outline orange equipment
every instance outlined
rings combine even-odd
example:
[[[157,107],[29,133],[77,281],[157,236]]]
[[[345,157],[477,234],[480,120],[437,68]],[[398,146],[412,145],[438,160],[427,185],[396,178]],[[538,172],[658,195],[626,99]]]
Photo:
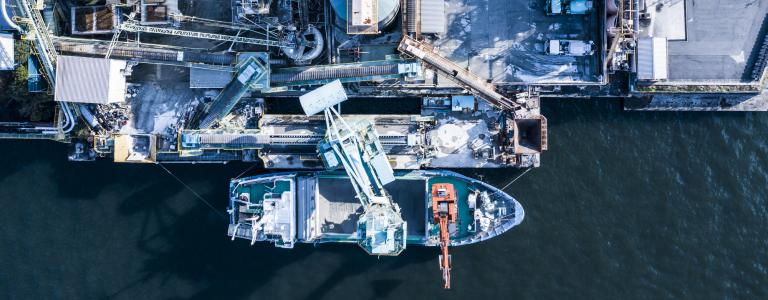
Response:
[[[432,205],[434,222],[440,226],[440,240],[441,254],[439,258],[440,262],[440,268],[443,274],[443,278],[445,282],[445,288],[450,290],[450,280],[451,258],[448,252],[448,246],[450,242],[450,237],[449,224],[455,224],[457,221],[457,199],[456,192],[453,185],[441,183],[432,185]]]

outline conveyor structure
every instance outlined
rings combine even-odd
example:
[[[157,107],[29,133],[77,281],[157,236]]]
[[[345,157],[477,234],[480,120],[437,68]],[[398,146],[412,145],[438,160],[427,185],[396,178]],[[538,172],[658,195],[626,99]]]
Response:
[[[330,65],[320,65],[305,67],[288,68],[274,69],[271,78],[271,82],[273,86],[286,86],[319,85],[327,83],[337,79],[343,82],[350,82],[373,81],[389,79],[410,78],[414,78],[420,76],[422,72],[420,64],[414,60],[386,60],[382,61],[374,61],[359,63],[340,64]]]
[[[479,97],[502,109],[515,111],[522,109],[521,105],[506,97],[497,92],[494,85],[475,74],[436,53],[431,45],[419,41],[408,36],[404,36],[399,45],[398,50],[405,54],[418,58],[428,65],[447,75],[447,77],[463,87],[469,90]]]
[[[91,56],[104,57],[108,51],[109,47],[112,47],[111,58],[129,60],[144,63],[153,63],[174,65],[178,65],[188,67],[229,70],[233,68],[236,61],[236,56],[228,53],[207,53],[186,48],[143,43],[117,42],[111,46],[107,41],[100,40],[72,38],[64,37],[54,37],[53,42],[58,52],[74,55]]]
[[[294,47],[293,43],[286,40],[277,40],[261,39],[238,36],[227,35],[194,31],[185,30],[170,28],[166,28],[141,25],[131,21],[126,21],[118,24],[118,29],[129,32],[140,32],[149,33],[196,38],[222,41],[265,46],[278,47]]]
[[[270,72],[268,53],[259,53],[259,55],[249,57],[241,63],[235,76],[211,103],[205,107],[201,116],[195,119],[200,119],[199,128],[204,129],[209,128],[218,122],[229,113],[244,95],[249,92],[255,90],[265,90],[269,89],[269,80]]]
[[[294,122],[290,120],[299,116],[283,115],[272,115],[265,119],[261,125],[261,129],[241,129],[237,130],[209,129],[202,130],[186,129],[182,130],[179,135],[179,150],[182,156],[192,156],[201,154],[205,151],[212,150],[236,151],[253,149],[279,152],[284,151],[305,151],[309,153],[314,153],[316,145],[326,136],[324,122],[321,118],[314,116]],[[416,115],[389,115],[372,118],[362,115],[346,116],[347,120],[371,122],[379,133],[379,139],[388,154],[413,155],[417,153],[410,147],[422,144],[424,137],[423,133],[424,129],[430,122],[428,118],[421,119]]]

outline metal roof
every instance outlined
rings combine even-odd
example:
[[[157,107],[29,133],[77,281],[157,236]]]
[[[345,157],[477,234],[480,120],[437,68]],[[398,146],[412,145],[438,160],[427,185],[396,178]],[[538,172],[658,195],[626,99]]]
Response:
[[[67,56],[59,55],[57,60],[55,93],[54,97],[55,101],[82,103],[91,103],[102,104],[120,102],[125,101],[126,85],[126,80],[122,72],[126,67],[126,61],[98,58]]]
[[[667,38],[638,38],[637,53],[637,78],[640,80],[664,80],[668,78],[667,45]]]
[[[14,44],[14,39],[12,34],[0,33],[0,70],[11,70],[15,69]]]
[[[306,115],[313,115],[323,111],[327,108],[342,102],[348,99],[347,95],[344,88],[339,80],[335,80],[303,95],[299,97],[300,103]]]
[[[421,0],[421,8],[420,12],[421,26],[421,33],[445,33],[446,31],[445,9],[446,1],[444,0]],[[407,4],[408,32],[416,32],[416,19],[415,17],[416,5],[410,0]]]

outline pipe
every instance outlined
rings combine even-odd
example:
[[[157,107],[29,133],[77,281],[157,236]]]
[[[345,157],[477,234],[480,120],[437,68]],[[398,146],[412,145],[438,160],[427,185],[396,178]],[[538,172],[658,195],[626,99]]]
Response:
[[[6,0],[0,0],[0,12],[5,22],[7,23],[16,30],[22,33],[22,29],[16,24],[15,24],[9,16],[6,7]]]

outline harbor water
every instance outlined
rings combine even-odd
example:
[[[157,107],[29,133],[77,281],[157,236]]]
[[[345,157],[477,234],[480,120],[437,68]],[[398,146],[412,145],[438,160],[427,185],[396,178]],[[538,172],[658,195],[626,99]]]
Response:
[[[524,223],[501,236],[478,244],[453,248],[452,290],[444,290],[437,259],[438,249],[409,246],[400,257],[369,257],[355,245],[298,245],[294,250],[278,249],[270,245],[228,240],[225,213],[228,180],[245,172],[248,176],[265,172],[246,163],[179,165],[165,165],[179,180],[157,165],[115,164],[105,160],[89,163],[74,163],[66,161],[66,145],[48,141],[0,141],[0,298],[7,299],[435,299],[681,299],[768,299],[768,143],[768,113],[725,113],[623,112],[619,100],[544,100],[543,113],[549,120],[549,151],[542,155],[542,167],[530,171],[506,188],[527,210]],[[458,170],[502,188],[523,170]]]

